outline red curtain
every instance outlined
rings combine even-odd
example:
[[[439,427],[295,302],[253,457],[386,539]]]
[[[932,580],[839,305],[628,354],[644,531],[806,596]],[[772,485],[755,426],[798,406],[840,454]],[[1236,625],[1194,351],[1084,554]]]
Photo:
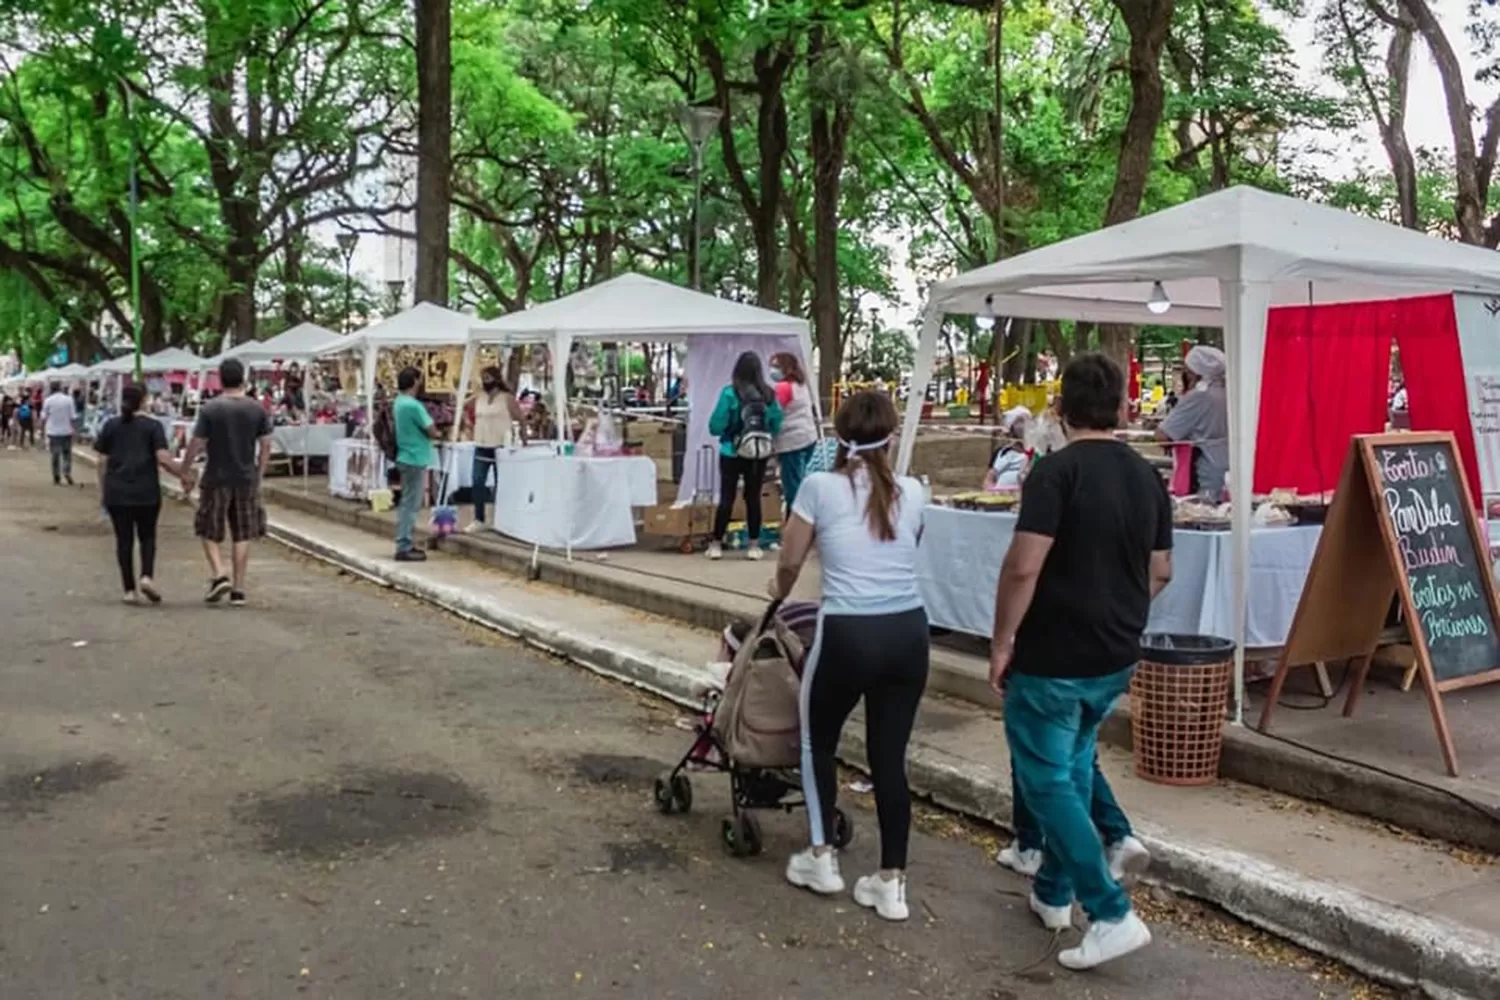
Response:
[[[1460,344],[1451,295],[1440,295],[1399,301],[1401,323],[1394,332],[1407,391],[1411,429],[1452,431],[1456,439],[1474,504],[1481,506],[1481,488]]]
[[[1407,302],[1388,301],[1277,308],[1269,310],[1263,370],[1254,491],[1261,494],[1285,487],[1313,495],[1336,487],[1351,435],[1380,432],[1386,425],[1388,376],[1392,337],[1407,321],[1402,311]]]

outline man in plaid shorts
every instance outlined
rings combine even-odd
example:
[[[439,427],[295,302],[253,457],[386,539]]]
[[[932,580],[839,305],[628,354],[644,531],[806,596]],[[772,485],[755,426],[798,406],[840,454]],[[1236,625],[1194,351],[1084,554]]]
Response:
[[[201,407],[183,463],[190,470],[200,452],[208,457],[200,483],[199,502],[194,524],[196,534],[202,541],[211,574],[205,600],[216,604],[227,595],[232,606],[242,606],[246,600],[244,588],[251,541],[265,536],[266,514],[260,497],[260,484],[270,459],[272,424],[265,410],[245,393],[245,370],[239,359],[227,358],[219,365],[222,395]],[[232,577],[225,573],[220,547],[227,532],[232,542]]]

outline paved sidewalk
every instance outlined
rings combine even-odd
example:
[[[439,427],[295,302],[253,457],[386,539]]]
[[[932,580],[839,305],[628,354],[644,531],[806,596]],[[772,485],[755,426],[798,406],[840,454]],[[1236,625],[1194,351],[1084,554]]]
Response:
[[[1500,997],[1500,861],[1387,829],[1380,825],[1246,786],[1225,783],[1209,788],[1175,790],[1135,778],[1128,755],[1107,748],[1103,767],[1157,859],[1152,876],[1386,982],[1417,986],[1434,996]],[[273,509],[273,533],[284,542],[623,680],[690,706],[711,676],[704,665],[716,655],[716,634],[482,566],[470,560],[437,553],[426,564],[396,564],[387,542],[361,530],[279,507]],[[912,780],[921,792],[944,804],[1001,824],[1009,815],[1008,760],[997,714],[965,702],[933,696],[924,707],[912,753]],[[856,765],[862,758],[857,726],[850,726],[844,755]]]

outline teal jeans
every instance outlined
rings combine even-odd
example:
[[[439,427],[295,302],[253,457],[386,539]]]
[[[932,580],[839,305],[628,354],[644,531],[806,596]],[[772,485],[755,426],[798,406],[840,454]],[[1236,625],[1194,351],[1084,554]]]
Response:
[[[1116,921],[1130,911],[1129,896],[1109,875],[1103,844],[1091,814],[1098,730],[1114,704],[1127,689],[1134,666],[1100,678],[1061,679],[1019,674],[1008,677],[1005,698],[1005,726],[1015,781],[1043,836],[1043,861],[1033,887],[1039,900],[1049,906],[1064,906],[1076,898],[1092,921]]]

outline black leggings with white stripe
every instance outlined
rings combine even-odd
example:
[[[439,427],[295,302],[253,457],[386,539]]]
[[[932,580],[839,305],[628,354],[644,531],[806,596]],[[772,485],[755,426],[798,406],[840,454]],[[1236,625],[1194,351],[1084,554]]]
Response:
[[[929,668],[928,622],[921,608],[893,614],[869,616],[823,615],[802,679],[802,777],[813,844],[821,846],[834,840],[832,826],[837,793],[836,754],[843,725],[862,696],[865,700],[866,746],[880,829],[881,869],[906,868],[911,809],[906,773],[906,751]]]

